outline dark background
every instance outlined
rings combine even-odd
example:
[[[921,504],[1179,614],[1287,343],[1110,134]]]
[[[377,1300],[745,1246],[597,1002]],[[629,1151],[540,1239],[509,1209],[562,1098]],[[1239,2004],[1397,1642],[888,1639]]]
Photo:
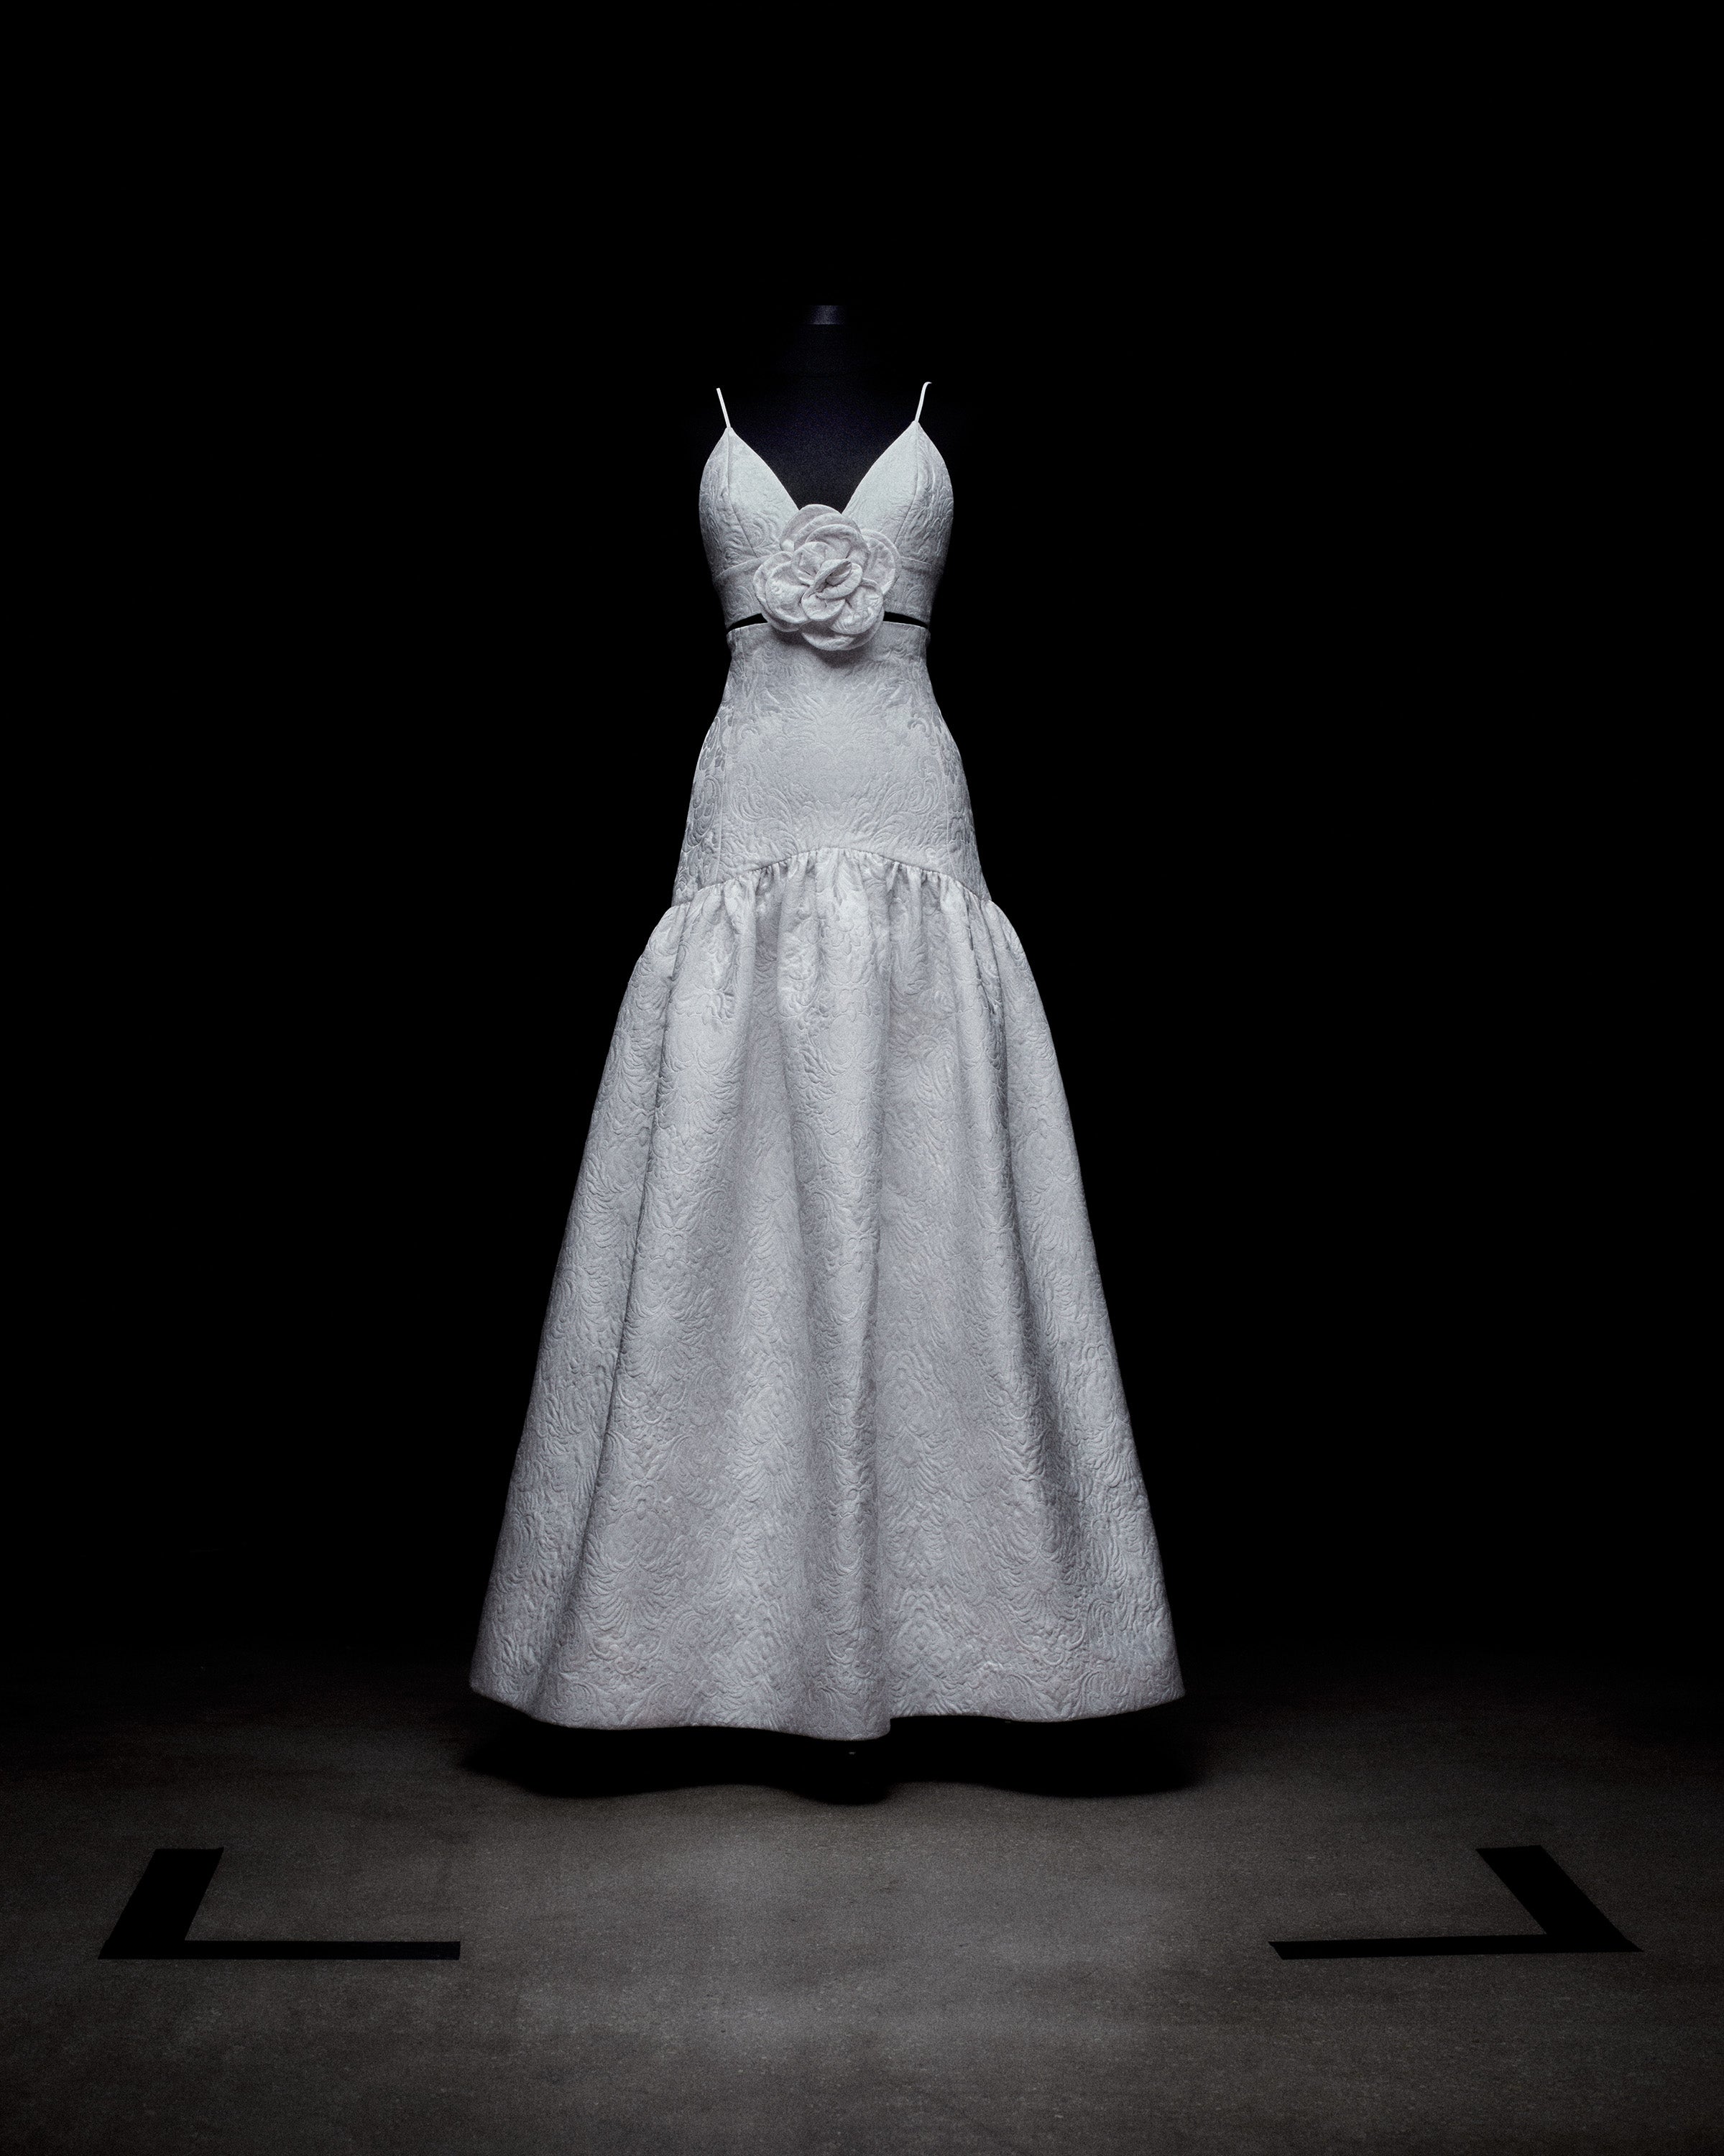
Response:
[[[187,180],[187,213],[118,248],[63,428],[62,550],[76,598],[57,692],[68,754],[44,811],[64,838],[28,907],[51,1017],[25,1050],[43,1076],[42,1400],[21,1452],[10,1575],[26,1632],[141,1640],[261,1635],[464,1647],[472,1638],[561,1233],[610,1029],[632,965],[669,901],[694,765],[726,663],[688,477],[690,435],[719,431],[715,397],[807,303],[850,304],[942,406],[965,411],[963,481],[930,667],[967,770],[990,889],[1024,940],[1059,1046],[1114,1326],[1183,1640],[1327,1632],[1670,1646],[1691,1638],[1706,1597],[1679,1351],[1699,1304],[1656,1219],[1675,1168],[1658,1106],[1680,1064],[1632,867],[1648,810],[1622,746],[1634,653],[1600,625],[1612,553],[1609,450],[1576,445],[1599,386],[1546,258],[1444,206],[1361,208],[1321,245],[1290,223],[1217,265],[1200,234],[1147,245],[1137,276],[1040,244],[999,280],[759,280],[741,259],[708,278],[634,280],[588,261],[560,278],[493,228],[319,217],[303,200],[229,212]]]

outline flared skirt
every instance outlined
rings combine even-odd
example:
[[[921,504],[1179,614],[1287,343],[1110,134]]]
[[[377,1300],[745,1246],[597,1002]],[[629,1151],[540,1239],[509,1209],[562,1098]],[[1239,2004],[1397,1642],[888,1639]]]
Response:
[[[1005,914],[957,879],[881,855],[827,847],[708,886],[663,916],[631,977],[606,1061],[557,1271],[472,1670],[476,1690],[550,1722],[605,1727],[724,1724],[859,1740],[882,1734],[894,1716],[957,1713],[1049,1720],[1116,1712],[1177,1697],[1182,1690],[1155,1536],[1121,1387],[1054,1048],[1027,959]]]

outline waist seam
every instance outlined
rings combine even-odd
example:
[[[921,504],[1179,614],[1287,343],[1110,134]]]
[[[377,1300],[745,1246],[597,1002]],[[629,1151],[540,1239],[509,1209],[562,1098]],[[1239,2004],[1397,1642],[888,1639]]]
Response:
[[[765,862],[754,863],[697,886],[686,900],[674,901],[671,911],[690,905],[706,892],[724,888],[726,885],[766,871],[784,868],[826,855],[842,855],[912,870],[919,874],[957,885],[983,904],[992,906],[994,901],[958,875],[872,850],[838,844],[831,844],[804,850]]]

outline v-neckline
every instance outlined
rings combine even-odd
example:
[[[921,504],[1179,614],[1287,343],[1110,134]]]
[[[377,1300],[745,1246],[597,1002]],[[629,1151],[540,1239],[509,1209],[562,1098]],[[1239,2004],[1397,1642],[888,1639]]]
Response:
[[[915,419],[881,450],[859,480],[839,514],[845,517],[879,466],[911,432],[920,431],[920,419]],[[791,504],[793,514],[800,514],[803,509],[825,505],[797,505],[788,487],[771,464],[726,421],[726,430],[757,461],[778,486],[784,499]]]

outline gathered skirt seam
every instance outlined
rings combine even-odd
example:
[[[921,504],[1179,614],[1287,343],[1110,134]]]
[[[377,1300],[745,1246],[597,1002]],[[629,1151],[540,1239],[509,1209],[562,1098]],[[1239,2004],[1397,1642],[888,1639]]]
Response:
[[[832,844],[803,850],[769,861],[756,863],[699,886],[685,900],[673,901],[671,911],[691,905],[705,894],[743,879],[830,854],[847,855],[866,860],[903,866],[946,882],[955,883],[987,906],[995,902],[960,875],[873,850],[840,844]]]

